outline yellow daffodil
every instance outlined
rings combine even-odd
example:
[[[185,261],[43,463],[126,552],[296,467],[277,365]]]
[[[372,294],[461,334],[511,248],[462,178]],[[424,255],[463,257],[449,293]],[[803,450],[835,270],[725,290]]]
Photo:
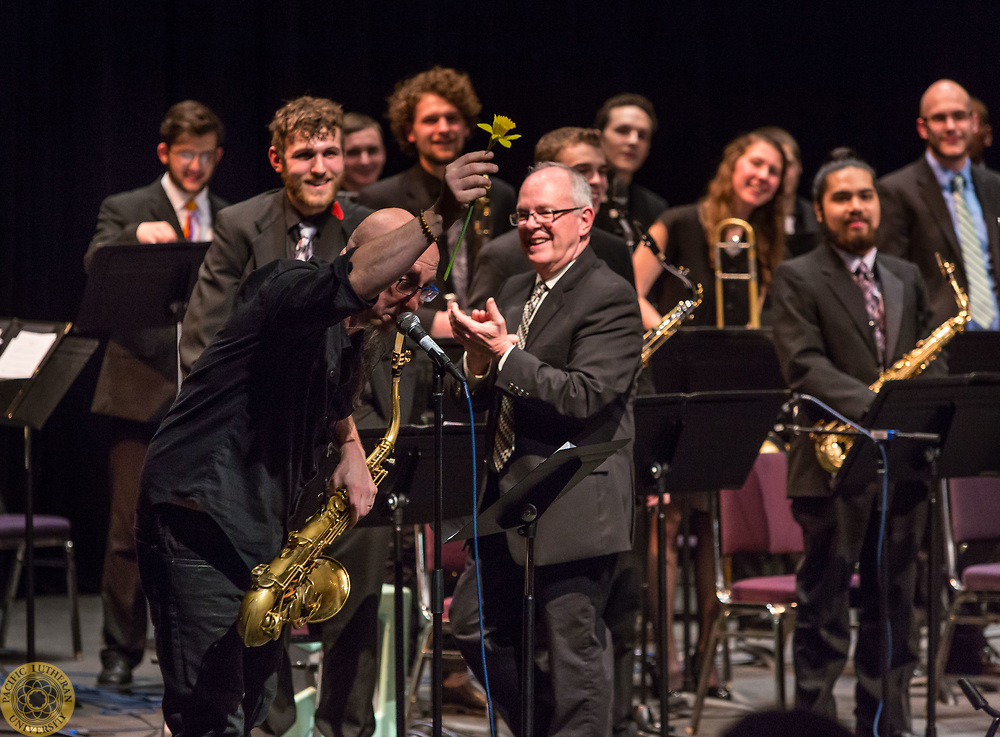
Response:
[[[481,123],[477,126],[490,134],[490,139],[485,150],[490,151],[498,141],[504,148],[510,148],[512,141],[520,138],[521,134],[513,134],[509,132],[515,128],[515,123],[508,117],[494,114],[493,126]],[[474,204],[469,206],[465,221],[456,246],[460,246],[470,223],[475,208]],[[445,280],[449,277],[459,248],[457,247],[453,251],[444,275]],[[486,189],[490,189],[487,181]]]
[[[486,150],[490,150],[497,141],[506,148],[510,147],[510,142],[521,137],[521,134],[510,134],[508,133],[516,127],[514,122],[509,117],[498,115],[494,115],[494,120],[492,126],[481,122],[478,127],[490,133],[491,137]]]

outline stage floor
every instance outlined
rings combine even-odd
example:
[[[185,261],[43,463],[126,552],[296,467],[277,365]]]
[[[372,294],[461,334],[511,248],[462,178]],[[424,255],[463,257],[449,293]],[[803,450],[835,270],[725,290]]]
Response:
[[[67,598],[60,596],[39,597],[36,606],[36,659],[58,667],[70,678],[76,691],[77,705],[65,730],[59,734],[153,736],[161,734],[162,720],[159,705],[163,686],[156,666],[148,656],[135,672],[135,683],[131,696],[96,689],[96,678],[100,668],[99,658],[101,615],[100,599],[95,594],[81,597],[81,622],[83,638],[83,659],[73,660]],[[710,737],[722,734],[731,723],[747,713],[774,706],[773,678],[769,668],[753,664],[736,650],[734,661],[733,699],[729,701],[708,700],[699,734]],[[956,686],[956,705],[938,705],[937,732],[940,737],[980,737],[990,727],[990,718],[982,713],[973,711]],[[8,647],[0,658],[4,678],[11,669],[25,662],[26,627],[24,601],[17,601],[8,633]],[[447,713],[444,718],[444,728],[457,735],[479,736],[488,734],[485,719]],[[852,727],[853,679],[846,675],[838,681],[837,691],[840,719]],[[922,680],[917,680],[912,689],[915,734],[925,734],[925,688]],[[689,710],[671,718],[671,724],[683,729],[689,725]],[[1000,693],[984,689],[984,696],[995,707],[1000,708]],[[413,735],[430,734],[428,716],[426,729],[417,724],[410,730]],[[429,698],[429,685],[426,678],[422,688],[421,705],[426,706]],[[997,687],[1000,680],[982,678],[980,685]],[[17,733],[0,719],[0,729],[5,735]],[[789,693],[794,683],[790,670],[786,676]],[[503,728],[500,735],[510,735]]]

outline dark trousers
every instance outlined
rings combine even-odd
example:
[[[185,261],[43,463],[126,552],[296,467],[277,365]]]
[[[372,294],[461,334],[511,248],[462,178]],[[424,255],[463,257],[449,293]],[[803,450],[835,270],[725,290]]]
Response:
[[[535,584],[536,606],[535,710],[534,733],[541,736],[606,737],[612,732],[612,691],[613,651],[609,629],[603,620],[617,555],[611,555],[536,568]],[[490,691],[497,709],[515,735],[520,735],[521,709],[522,617],[523,567],[512,560],[503,534],[480,539],[481,577],[483,585],[483,626]],[[471,563],[458,580],[448,615],[458,648],[480,682],[485,681],[481,653],[475,568]]]
[[[327,552],[346,567],[351,579],[351,591],[344,608],[332,618],[318,625],[323,647],[321,689],[316,711],[316,725],[325,737],[371,737],[376,727],[373,705],[373,697],[379,674],[378,644],[379,632],[378,612],[386,560],[392,528],[388,526],[350,529],[334,541]]]
[[[173,505],[160,505],[136,518],[136,540],[142,584],[148,598],[155,630],[156,648],[164,683],[163,716],[174,737],[197,735],[244,735],[263,721],[274,695],[283,646],[281,640],[247,649],[235,628],[244,592],[250,588],[250,572],[216,523],[206,514]]]
[[[855,654],[857,735],[872,735],[877,708],[882,699],[883,643],[886,619],[891,627],[891,646],[888,685],[879,731],[883,736],[910,729],[909,681],[918,657],[914,610],[919,540],[926,523],[926,489],[918,485],[897,485],[892,493],[886,524],[886,559],[889,604],[885,617],[880,617],[878,572],[877,567],[880,492],[871,487],[856,493],[817,498],[794,498],[792,512],[804,531],[805,554],[797,574],[797,621],[792,649],[796,676],[796,706],[835,719],[837,712],[832,690],[846,663],[850,639],[849,614],[849,588],[856,561],[860,563],[860,626]]]
[[[131,422],[126,420],[114,419],[112,425],[112,443],[109,456],[110,505],[107,540],[104,560],[101,589],[103,613],[103,637],[102,664],[108,666],[117,658],[122,658],[132,669],[141,661],[146,644],[147,628],[147,603],[140,584],[135,545],[135,513],[141,471],[148,445],[156,429],[156,424]]]

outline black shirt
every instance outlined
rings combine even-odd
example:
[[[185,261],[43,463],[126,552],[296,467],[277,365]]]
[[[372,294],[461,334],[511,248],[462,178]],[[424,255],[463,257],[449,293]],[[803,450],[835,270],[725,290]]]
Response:
[[[350,338],[342,320],[372,305],[353,291],[348,279],[350,255],[326,264],[288,260],[273,261],[252,273],[241,288],[231,316],[184,383],[182,391],[150,445],[142,475],[139,512],[162,502],[197,508],[216,520],[248,567],[272,559],[286,538],[285,521],[296,506],[299,489],[317,472],[317,457],[327,443],[334,424],[349,415],[357,382],[361,334]]]

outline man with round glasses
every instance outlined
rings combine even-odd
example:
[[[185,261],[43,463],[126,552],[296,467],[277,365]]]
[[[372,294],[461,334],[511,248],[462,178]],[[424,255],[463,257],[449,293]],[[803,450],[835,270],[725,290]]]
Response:
[[[140,663],[146,644],[147,605],[140,587],[134,549],[134,510],[143,459],[149,442],[177,393],[176,331],[173,327],[136,330],[111,336],[107,346],[91,408],[94,413],[110,417],[111,444],[108,467],[110,487],[110,513],[102,582],[103,628],[102,668],[97,685],[124,690],[131,686],[133,669]],[[106,245],[166,243],[211,240],[216,214],[229,203],[209,191],[208,185],[223,154],[224,129],[220,120],[208,107],[191,99],[172,105],[161,123],[157,156],[166,169],[162,176],[147,186],[109,196],[101,205],[96,231],[83,262],[88,269],[96,250]]]

